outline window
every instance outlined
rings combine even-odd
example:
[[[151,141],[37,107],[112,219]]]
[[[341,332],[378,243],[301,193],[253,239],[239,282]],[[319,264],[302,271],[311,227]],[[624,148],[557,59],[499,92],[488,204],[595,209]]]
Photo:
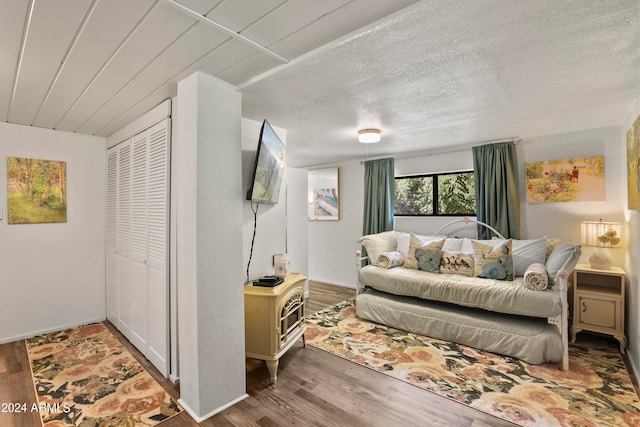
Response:
[[[475,187],[474,172],[459,172],[402,177],[395,177],[395,203],[394,216],[400,216],[475,215],[476,206],[475,201]]]

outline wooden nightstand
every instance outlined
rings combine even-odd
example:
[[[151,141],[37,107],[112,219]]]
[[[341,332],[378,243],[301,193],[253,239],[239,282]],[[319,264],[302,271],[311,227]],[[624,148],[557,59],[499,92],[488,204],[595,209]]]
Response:
[[[577,264],[573,274],[574,298],[572,332],[572,343],[575,342],[577,333],[585,330],[612,335],[620,342],[620,350],[624,355],[627,342],[624,332],[625,312],[625,271],[618,267],[614,267],[610,270],[601,270],[593,269],[587,264]]]

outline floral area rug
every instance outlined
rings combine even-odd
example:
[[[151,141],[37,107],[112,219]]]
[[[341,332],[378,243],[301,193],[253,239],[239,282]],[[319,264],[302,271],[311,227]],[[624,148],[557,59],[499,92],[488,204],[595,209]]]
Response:
[[[313,346],[471,407],[523,426],[640,426],[640,403],[620,354],[614,347],[591,345],[570,345],[570,371],[561,371],[556,364],[531,365],[514,358],[485,352],[454,343],[413,334],[359,319],[352,299],[328,308],[307,318],[306,342]]]
[[[135,359],[103,324],[98,323],[39,336],[26,340],[38,402],[38,408],[45,427],[152,426],[158,424],[182,411],[180,407]]]

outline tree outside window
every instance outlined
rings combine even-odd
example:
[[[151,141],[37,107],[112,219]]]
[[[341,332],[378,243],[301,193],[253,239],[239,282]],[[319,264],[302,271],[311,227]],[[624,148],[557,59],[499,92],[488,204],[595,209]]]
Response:
[[[475,199],[475,187],[474,172],[459,172],[402,177],[395,177],[395,216],[432,216],[475,215],[476,208]]]

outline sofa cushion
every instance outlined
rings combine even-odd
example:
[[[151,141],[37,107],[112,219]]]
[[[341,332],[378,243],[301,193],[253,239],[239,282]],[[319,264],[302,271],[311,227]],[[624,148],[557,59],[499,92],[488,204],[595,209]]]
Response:
[[[443,246],[443,250],[455,252],[459,252],[462,251],[462,246],[464,239],[458,238],[446,238]]]
[[[402,266],[405,260],[405,256],[401,253],[397,251],[392,251],[390,252],[386,252],[380,255],[378,259],[377,265],[382,268],[392,268]]]
[[[518,277],[513,281],[505,281],[464,276],[457,274],[436,274],[424,271],[407,269],[403,267],[384,269],[373,266],[365,266],[360,271],[360,281],[363,285],[394,294],[452,303],[471,307],[475,307],[503,313],[537,317],[554,317],[561,314],[562,306],[560,294],[551,290],[539,291],[532,291],[525,286],[522,277]]]
[[[411,234],[409,250],[404,264],[404,268],[418,269],[418,261],[415,255],[415,250],[419,248],[424,249],[442,249],[445,239],[432,236],[420,236]]]
[[[466,238],[462,239],[462,243],[460,251],[470,253],[474,252],[474,250],[472,242],[478,242],[484,244],[488,246],[494,247],[505,242],[507,239],[502,239],[496,238],[488,240],[481,240]]]
[[[512,252],[512,241],[509,239],[493,247],[475,240],[471,242],[474,249],[473,255],[474,259],[474,276],[478,277],[510,281],[514,279]]]
[[[447,274],[460,274],[466,276],[474,276],[474,261],[472,253],[450,251],[444,250],[442,254],[442,257],[440,265],[440,273]]]
[[[556,276],[560,270],[564,270],[570,274],[581,255],[581,246],[572,244],[569,242],[562,242],[558,244],[550,255],[546,263],[547,272],[549,276],[549,286],[552,287],[556,284]]]
[[[409,253],[410,244],[412,235],[423,241],[428,241],[440,239],[445,239],[443,249],[454,250],[460,250],[460,246],[462,243],[462,239],[452,238],[447,238],[446,236],[426,235],[422,235],[410,233],[396,231],[396,236],[397,248],[396,250],[402,253],[407,257]]]
[[[518,240],[512,240],[514,276],[523,276],[530,265],[537,263],[544,264],[546,259],[546,248],[547,238],[543,237],[538,239]]]
[[[546,319],[538,319],[494,313],[478,309],[465,308],[454,305],[392,295],[369,289],[357,296],[356,303],[357,317],[414,333],[451,341],[496,353],[506,354],[533,364],[561,361],[563,354],[562,339],[555,326],[547,323]]]
[[[396,250],[396,238],[394,230],[385,232],[363,236],[357,241],[362,244],[366,250],[369,261],[370,264],[375,265],[377,264],[379,256],[386,252],[391,252]]]
[[[438,273],[440,266],[442,254],[442,249],[430,248],[425,249],[421,248],[417,248],[415,251],[415,255],[418,262],[418,270],[428,271],[434,273]]]
[[[547,270],[545,265],[540,263],[534,263],[527,268],[524,275],[524,282],[527,287],[532,290],[536,290],[541,291],[548,289],[548,285],[549,283]]]

